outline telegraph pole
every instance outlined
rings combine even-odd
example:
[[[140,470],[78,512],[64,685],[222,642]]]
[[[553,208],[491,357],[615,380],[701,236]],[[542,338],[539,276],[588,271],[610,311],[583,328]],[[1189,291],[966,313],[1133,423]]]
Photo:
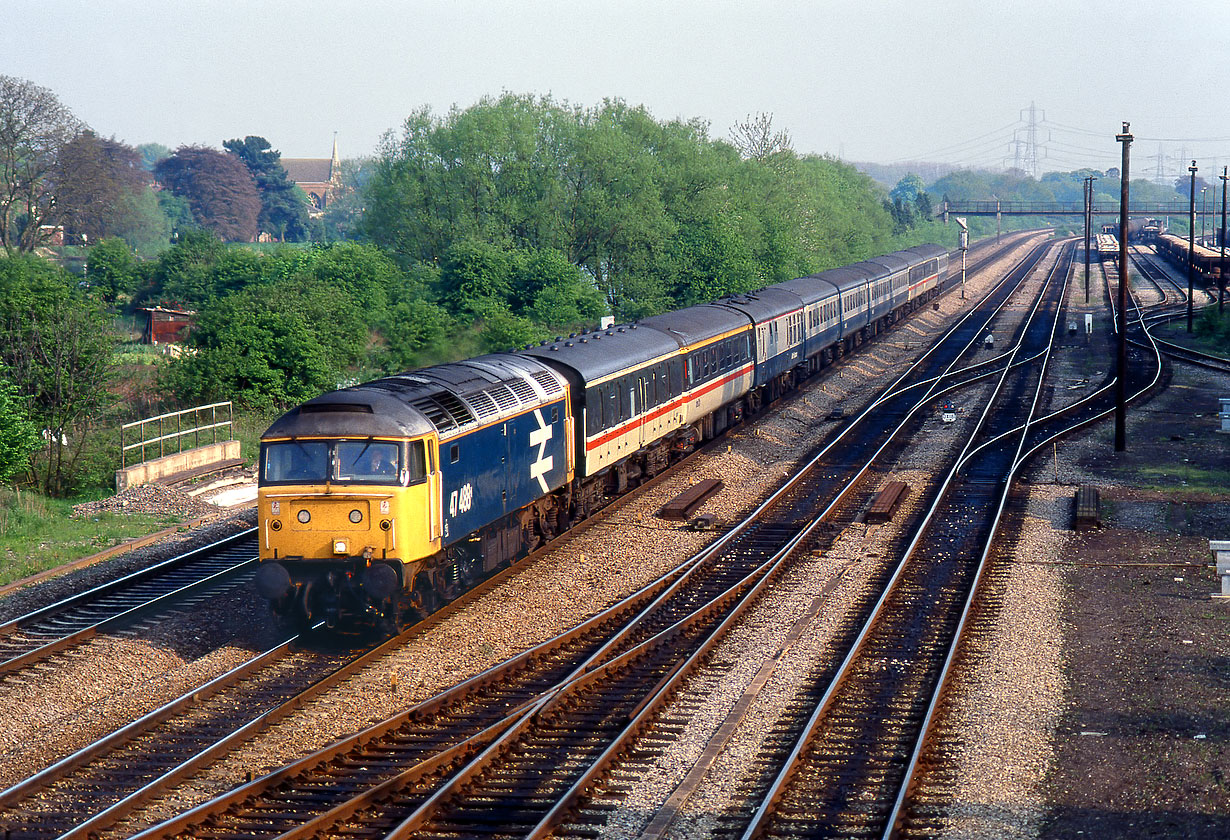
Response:
[[[1092,184],[1097,176],[1088,176],[1084,178],[1085,188],[1085,223],[1084,254],[1085,262],[1084,281],[1085,303],[1089,303],[1089,290],[1091,234],[1092,200]]]
[[[1226,245],[1227,221],[1227,198],[1226,194],[1227,182],[1230,178],[1228,171],[1229,167],[1223,166],[1223,172],[1220,178],[1222,182],[1222,203],[1220,241],[1221,252],[1220,257],[1218,286],[1219,290],[1218,299],[1218,306],[1219,316],[1224,310],[1224,300],[1227,281],[1226,270]]]
[[[1126,378],[1127,366],[1126,333],[1127,323],[1126,318],[1128,275],[1127,236],[1129,200],[1129,175],[1130,147],[1133,137],[1129,132],[1130,123],[1124,120],[1122,134],[1116,135],[1116,140],[1122,143],[1121,186],[1121,204],[1119,238],[1119,279],[1117,320],[1118,336],[1115,421],[1115,452],[1126,451]]]
[[[1203,247],[1206,243],[1206,229],[1207,209],[1208,185],[1202,186],[1201,196],[1202,200],[1201,205],[1201,232],[1200,243]]]
[[[960,226],[959,241],[959,246],[961,253],[962,260],[961,275],[961,300],[965,300],[966,259],[968,248],[968,230],[966,218],[962,217],[954,217],[956,222]]]
[[[1195,159],[1189,168],[1190,175],[1189,208],[1189,246],[1187,266],[1188,295],[1187,304],[1187,331],[1190,335],[1193,331],[1193,285],[1194,263],[1194,231],[1195,211],[1194,194],[1195,176],[1198,170]]]

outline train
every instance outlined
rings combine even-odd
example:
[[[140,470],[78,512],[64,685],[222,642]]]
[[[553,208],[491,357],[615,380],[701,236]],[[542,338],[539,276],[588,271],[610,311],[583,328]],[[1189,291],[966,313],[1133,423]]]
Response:
[[[1217,284],[1221,275],[1221,250],[1203,246],[1197,243],[1192,250],[1193,273],[1202,283]],[[1189,247],[1187,238],[1170,234],[1160,234],[1155,243],[1156,250],[1184,273],[1187,268]]]
[[[950,254],[937,244],[920,246],[629,323],[587,330],[518,349],[408,371],[320,395],[284,413],[261,436],[258,479],[259,558],[254,584],[276,615],[294,624],[406,626],[452,600],[498,569],[511,564],[721,433],[764,409],[816,372],[932,299],[945,285]]]

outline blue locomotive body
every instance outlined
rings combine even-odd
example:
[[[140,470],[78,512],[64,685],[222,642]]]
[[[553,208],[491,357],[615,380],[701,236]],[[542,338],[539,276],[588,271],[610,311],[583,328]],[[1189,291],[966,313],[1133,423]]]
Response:
[[[561,399],[455,436],[440,439],[440,463],[443,521],[442,531],[443,545],[449,546],[560,488],[567,482],[569,461],[566,400]]]

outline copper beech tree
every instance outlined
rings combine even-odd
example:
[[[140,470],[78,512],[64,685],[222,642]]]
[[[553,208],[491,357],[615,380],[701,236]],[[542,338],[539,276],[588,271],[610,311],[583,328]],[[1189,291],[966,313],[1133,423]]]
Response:
[[[195,223],[213,232],[225,242],[252,242],[258,233],[258,219],[262,206],[260,193],[247,167],[236,156],[203,146],[181,146],[169,157],[158,162],[153,170],[158,183],[188,201]]]

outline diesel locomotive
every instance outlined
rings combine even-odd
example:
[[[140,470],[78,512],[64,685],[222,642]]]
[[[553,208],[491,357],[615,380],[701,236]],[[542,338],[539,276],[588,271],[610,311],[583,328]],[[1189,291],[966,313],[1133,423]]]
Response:
[[[936,245],[923,245],[720,300],[502,353],[414,370],[321,395],[285,413],[261,437],[258,503],[260,557],[255,584],[277,613],[295,622],[406,624],[452,600],[494,570],[515,561],[729,427],[754,414],[815,372],[935,296],[947,277],[948,252]]]

